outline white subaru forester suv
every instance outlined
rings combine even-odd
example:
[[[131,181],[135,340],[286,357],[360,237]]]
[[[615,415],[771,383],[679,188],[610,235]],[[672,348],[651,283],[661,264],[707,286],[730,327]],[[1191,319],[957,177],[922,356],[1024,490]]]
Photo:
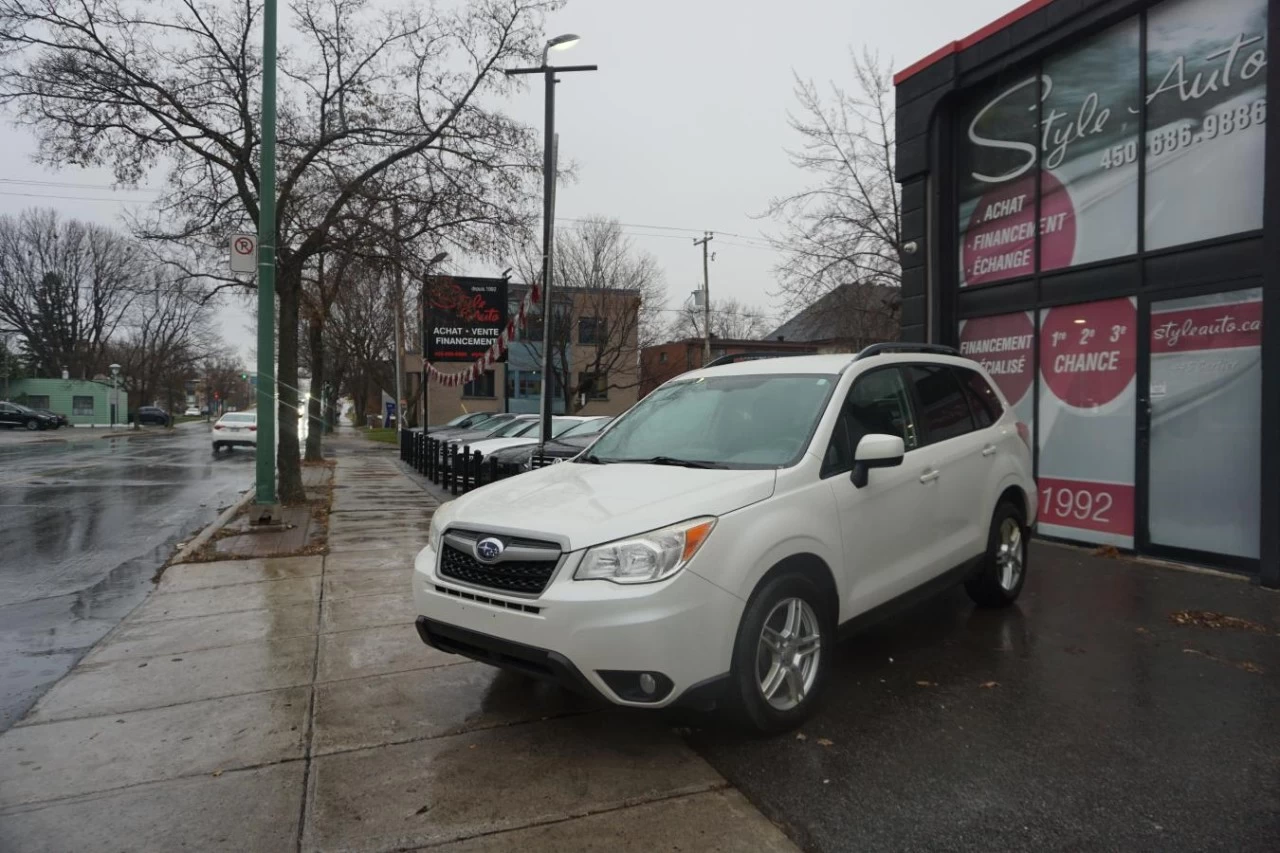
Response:
[[[676,704],[731,708],[749,727],[772,732],[795,726],[811,713],[829,672],[837,636],[951,583],[962,582],[979,606],[1003,606],[1015,601],[1025,580],[1028,532],[1037,510],[1028,435],[983,369],[945,347],[881,343],[855,355],[820,355],[756,360],[688,372],[662,385],[612,424],[575,459],[491,484],[444,504],[432,518],[428,546],[416,557],[413,585],[419,635],[431,647],[559,682],[619,705],[656,708]]]

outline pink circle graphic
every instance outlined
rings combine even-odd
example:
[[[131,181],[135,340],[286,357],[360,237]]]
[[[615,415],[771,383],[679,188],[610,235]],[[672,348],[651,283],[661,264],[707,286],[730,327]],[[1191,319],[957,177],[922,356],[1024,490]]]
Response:
[[[985,193],[973,209],[963,241],[963,279],[966,286],[985,284],[1031,274],[1035,271],[1036,212],[1036,177],[1030,174]],[[1075,212],[1068,191],[1050,171],[1041,175],[1040,230],[1041,269],[1046,270],[1069,266],[1074,255],[1076,236]]]
[[[987,370],[1010,404],[1016,406],[1028,392],[1034,375],[1034,327],[1031,319],[1024,311],[1009,314],[966,320],[960,336],[960,354],[979,363]]]
[[[1045,315],[1041,330],[1040,356],[1041,374],[1052,393],[1069,406],[1084,409],[1094,408],[1114,401],[1134,377],[1136,368],[1136,309],[1128,297],[1085,304],[1053,308]]]

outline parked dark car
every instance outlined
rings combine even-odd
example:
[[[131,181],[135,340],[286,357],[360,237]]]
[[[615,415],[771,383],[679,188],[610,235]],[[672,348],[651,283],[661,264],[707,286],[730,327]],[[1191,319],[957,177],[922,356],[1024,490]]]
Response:
[[[153,424],[163,426],[169,426],[171,423],[171,417],[166,411],[158,407],[152,406],[140,406],[137,411],[130,416],[130,421],[135,420],[142,425]]]
[[[429,426],[427,430],[428,434],[433,434],[446,430],[458,430],[471,429],[477,427],[484,421],[494,417],[494,412],[476,412],[457,416],[444,424]]]
[[[56,429],[62,426],[67,426],[69,422],[66,416],[47,409],[37,408],[32,410],[56,419],[56,423],[54,427]]]
[[[7,402],[0,402],[0,425],[11,429],[19,427],[32,431],[52,428],[57,429],[58,421],[55,415],[46,414],[15,403]]]

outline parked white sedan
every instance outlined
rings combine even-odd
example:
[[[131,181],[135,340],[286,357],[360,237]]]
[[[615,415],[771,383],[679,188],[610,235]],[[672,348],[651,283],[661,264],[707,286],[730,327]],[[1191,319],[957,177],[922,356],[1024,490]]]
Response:
[[[257,411],[225,413],[214,425],[212,446],[215,454],[224,447],[229,449],[236,446],[257,447]]]
[[[484,457],[497,450],[528,444],[536,444],[540,438],[541,422],[537,416],[531,416],[531,420],[520,422],[521,426],[510,430],[504,435],[475,442],[469,446],[472,452],[479,451]],[[552,434],[553,438],[591,418],[575,416],[553,416],[552,421]]]

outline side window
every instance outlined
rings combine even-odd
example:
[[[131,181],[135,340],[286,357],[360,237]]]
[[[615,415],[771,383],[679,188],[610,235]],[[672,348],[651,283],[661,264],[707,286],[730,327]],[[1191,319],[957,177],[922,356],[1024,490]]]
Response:
[[[966,434],[974,429],[967,401],[959,383],[950,369],[941,366],[925,365],[913,365],[908,368],[921,406],[920,416],[929,443],[940,442]]]
[[[988,382],[976,371],[963,368],[954,368],[962,385],[978,429],[985,429],[998,421],[1003,414],[1003,406],[998,395]]]
[[[868,434],[887,434],[902,437],[907,452],[918,447],[918,430],[913,420],[908,389],[898,368],[884,368],[867,373],[856,379],[843,405],[824,459],[822,473],[823,477],[850,470],[853,466],[854,454],[861,438]]]

